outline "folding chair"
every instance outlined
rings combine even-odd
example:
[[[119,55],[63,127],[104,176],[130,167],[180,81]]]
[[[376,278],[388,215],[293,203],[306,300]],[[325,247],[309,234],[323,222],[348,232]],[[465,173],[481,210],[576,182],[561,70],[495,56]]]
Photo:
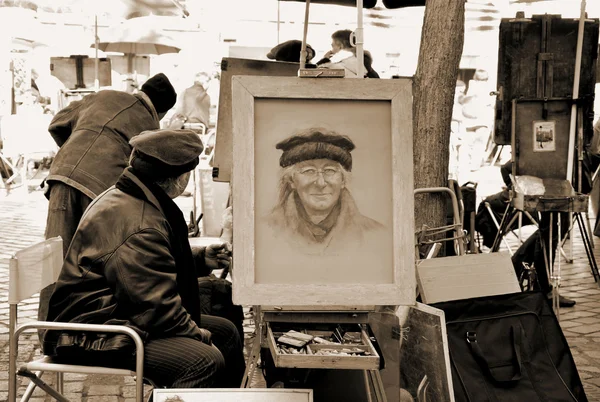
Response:
[[[136,402],[143,402],[143,372],[144,348],[142,340],[134,330],[126,326],[110,325],[80,324],[38,321],[26,323],[17,327],[17,309],[20,302],[39,292],[47,286],[56,282],[62,266],[62,240],[59,236],[36,244],[16,252],[9,262],[9,294],[8,298],[9,308],[9,402],[15,402],[17,395],[17,375],[27,377],[31,382],[20,401],[28,401],[36,385],[57,400],[69,402],[62,394],[62,373],[97,374],[132,376],[136,377]],[[120,333],[128,335],[132,338],[136,346],[136,371],[88,365],[68,364],[62,364],[55,361],[52,357],[46,356],[22,365],[17,370],[18,340],[22,332],[33,329],[60,330],[112,333]],[[49,386],[41,378],[44,372],[56,372],[56,389]]]

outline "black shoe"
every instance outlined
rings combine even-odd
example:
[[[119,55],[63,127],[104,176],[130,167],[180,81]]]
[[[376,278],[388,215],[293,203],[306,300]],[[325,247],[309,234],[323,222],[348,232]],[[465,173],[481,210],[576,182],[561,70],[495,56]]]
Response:
[[[569,299],[563,296],[559,295],[559,306],[562,307],[573,307],[576,303],[576,301],[571,299]]]
[[[571,299],[569,299],[561,295],[559,295],[559,307],[573,307],[576,303],[576,301]],[[552,292],[550,292],[547,295],[547,297],[550,301],[552,298]]]

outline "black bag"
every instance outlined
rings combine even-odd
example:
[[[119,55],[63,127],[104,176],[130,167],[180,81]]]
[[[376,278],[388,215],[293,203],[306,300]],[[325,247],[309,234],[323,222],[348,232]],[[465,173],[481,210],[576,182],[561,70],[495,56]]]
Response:
[[[572,356],[565,338],[545,295],[538,292],[533,293],[527,292],[439,303],[432,305],[445,312],[446,324],[452,371],[452,378],[456,402],[470,401],[475,402],[538,402],[565,402],[569,401],[588,402]]]
[[[198,278],[199,290],[200,308],[201,314],[207,314],[224,318],[232,322],[236,327],[242,340],[244,336],[243,327],[243,320],[244,318],[242,306],[234,305],[232,299],[232,283],[225,279],[217,278],[214,274]]]

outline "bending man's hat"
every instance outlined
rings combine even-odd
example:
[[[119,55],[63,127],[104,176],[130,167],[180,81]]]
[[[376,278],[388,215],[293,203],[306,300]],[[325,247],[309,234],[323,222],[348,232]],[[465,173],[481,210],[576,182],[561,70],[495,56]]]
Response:
[[[275,147],[284,151],[280,158],[280,167],[287,167],[303,161],[317,159],[329,159],[338,162],[347,171],[351,171],[352,167],[352,157],[350,152],[356,147],[349,137],[327,130],[320,128],[311,128],[278,143]]]
[[[194,169],[199,164],[199,156],[204,148],[202,142],[197,134],[190,130],[182,130],[163,129],[159,130],[145,131],[131,139],[129,143],[134,148],[130,164],[135,171],[155,180],[177,177]]]
[[[149,97],[157,113],[164,113],[171,109],[175,105],[177,96],[176,92],[166,75],[162,73],[159,73],[148,79],[142,86],[141,91],[143,92]]]

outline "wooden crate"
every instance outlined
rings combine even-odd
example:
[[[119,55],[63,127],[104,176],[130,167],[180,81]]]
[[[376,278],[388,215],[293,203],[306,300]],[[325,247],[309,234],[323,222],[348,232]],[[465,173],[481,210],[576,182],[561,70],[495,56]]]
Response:
[[[305,347],[307,354],[284,354],[279,351],[276,339],[273,333],[275,328],[277,328],[277,323],[267,322],[266,327],[267,332],[266,337],[266,341],[274,360],[275,367],[294,368],[349,369],[362,370],[379,370],[380,357],[364,329],[356,324],[356,332],[361,332],[362,344],[357,347],[369,353],[364,356],[326,355],[314,355],[318,350],[326,348],[335,349],[349,348],[355,346],[345,345],[330,345],[310,344]],[[297,324],[297,330],[301,330],[304,326]]]
[[[531,212],[588,212],[589,202],[589,196],[584,194],[578,193],[572,196],[553,195],[526,195],[517,192],[512,202],[513,206],[519,210]]]

